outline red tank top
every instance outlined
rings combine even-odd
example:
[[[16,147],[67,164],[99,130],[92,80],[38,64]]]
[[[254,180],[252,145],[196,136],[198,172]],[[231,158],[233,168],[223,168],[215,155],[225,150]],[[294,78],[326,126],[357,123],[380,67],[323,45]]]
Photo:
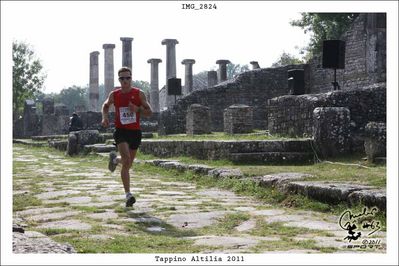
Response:
[[[129,110],[128,103],[130,102],[137,106],[141,106],[142,105],[140,97],[140,90],[136,88],[132,87],[130,91],[126,93],[123,93],[121,88],[119,87],[113,91],[114,98],[115,112],[115,128],[134,130],[140,130],[140,113],[134,113]]]

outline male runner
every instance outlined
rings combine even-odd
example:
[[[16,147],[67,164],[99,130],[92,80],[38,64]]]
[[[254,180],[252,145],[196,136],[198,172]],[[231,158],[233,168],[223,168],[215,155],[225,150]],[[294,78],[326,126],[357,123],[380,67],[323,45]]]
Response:
[[[109,161],[108,168],[112,173],[120,162],[122,166],[121,171],[121,176],[126,196],[126,207],[130,207],[135,203],[136,199],[130,191],[130,178],[129,171],[136,155],[137,150],[141,142],[142,135],[140,127],[140,116],[148,117],[152,115],[152,110],[146,99],[145,94],[139,89],[131,86],[132,73],[130,68],[126,67],[122,67],[118,72],[119,79],[121,86],[114,89],[105,101],[102,107],[102,124],[105,128],[109,126],[109,107],[113,104],[115,107],[115,128],[114,137],[120,156],[118,158],[115,152],[111,152],[109,156]]]

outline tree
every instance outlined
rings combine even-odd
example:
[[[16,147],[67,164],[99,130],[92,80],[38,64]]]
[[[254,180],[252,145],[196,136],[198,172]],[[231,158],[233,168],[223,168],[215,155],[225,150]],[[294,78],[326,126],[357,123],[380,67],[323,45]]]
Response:
[[[75,111],[76,107],[79,106],[85,106],[86,111],[88,108],[88,89],[86,86],[85,88],[74,85],[65,89],[65,88],[58,94],[54,97],[54,102],[57,103],[62,103],[66,105],[70,111],[71,112]]]
[[[22,42],[14,41],[12,45],[13,67],[13,111],[19,113],[22,108],[26,99],[35,97],[35,93],[39,92],[41,89],[47,75],[43,71],[43,67],[39,59],[36,59],[34,51],[29,44]]]
[[[344,32],[348,30],[353,21],[358,17],[359,13],[301,13],[302,18],[298,20],[294,20],[289,23],[293,26],[297,26],[303,29],[305,33],[309,32],[312,33],[308,47],[305,48],[307,52],[313,54],[319,54],[322,50],[322,44],[323,40],[332,39],[339,39]]]
[[[144,92],[149,92],[151,88],[149,82],[140,80],[135,80],[133,81],[132,82],[132,86],[135,87],[139,88],[140,89]]]
[[[299,64],[303,64],[304,62],[300,59],[299,59],[292,55],[288,53],[283,52],[280,56],[280,57],[276,62],[271,65],[271,67],[280,67],[288,65]]]
[[[227,64],[227,79],[231,79],[237,75],[243,72],[249,71],[250,70],[248,65],[244,65],[236,64],[230,63],[232,64]]]

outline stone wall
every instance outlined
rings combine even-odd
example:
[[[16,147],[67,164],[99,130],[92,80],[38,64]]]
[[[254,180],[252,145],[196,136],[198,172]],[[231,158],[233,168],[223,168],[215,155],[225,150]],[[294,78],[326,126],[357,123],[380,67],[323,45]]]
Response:
[[[337,91],[318,94],[298,95],[300,96],[288,95],[274,98],[269,100],[268,113],[268,128],[271,134],[280,134],[290,136],[312,136],[313,124],[313,110],[317,107],[346,107],[349,109],[351,118],[351,130],[353,137],[363,137],[365,125],[370,121],[377,121],[386,122],[386,83],[380,83],[360,89]]]
[[[311,152],[310,139],[305,139],[303,140],[257,141],[238,141],[234,140],[230,141],[203,141],[189,140],[185,141],[177,140],[143,140],[139,150],[146,154],[151,154],[158,157],[189,156],[199,159],[212,160],[225,159],[230,160],[233,153],[251,153],[270,152],[274,153],[281,152]]]
[[[193,91],[192,93],[178,100],[177,104],[165,111],[161,112],[160,121],[160,134],[176,134],[185,132],[186,118],[186,113],[190,105],[197,103],[211,108],[211,121],[212,131],[223,131],[223,112],[225,108],[235,104],[244,104],[253,107],[253,127],[259,129],[266,129],[267,125],[266,104],[268,99],[279,96],[288,94],[287,70],[297,68],[304,68],[305,65],[293,65],[277,68],[257,69],[242,73],[235,78],[219,84],[213,87],[202,90]]]
[[[382,13],[368,13],[364,14],[360,14],[346,33],[342,35],[341,40],[346,41],[345,54],[345,69],[337,69],[337,80],[342,90],[347,90],[354,89],[376,83],[386,81],[386,27],[384,21],[386,16]],[[331,91],[333,87],[331,83],[333,80],[333,69],[322,69],[322,55],[317,55],[309,61],[309,66],[305,70],[311,78],[307,80],[311,93],[317,93]]]

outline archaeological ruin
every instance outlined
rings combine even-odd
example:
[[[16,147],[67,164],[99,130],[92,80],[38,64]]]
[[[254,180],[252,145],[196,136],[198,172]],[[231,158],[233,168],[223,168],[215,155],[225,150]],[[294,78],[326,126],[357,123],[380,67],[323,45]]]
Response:
[[[150,65],[151,89],[148,93],[149,101],[154,112],[152,117],[142,122],[144,132],[157,132],[161,135],[180,134],[202,134],[208,132],[225,132],[229,134],[251,133],[255,130],[264,130],[269,134],[297,138],[310,138],[321,156],[334,156],[355,152],[371,152],[373,137],[377,141],[385,138],[385,130],[375,130],[370,135],[369,123],[376,123],[383,126],[386,122],[386,36],[385,13],[364,13],[359,15],[350,28],[341,38],[345,43],[345,69],[337,69],[336,80],[340,86],[340,90],[333,90],[333,71],[322,67],[322,55],[316,55],[306,64],[291,65],[273,68],[261,68],[257,61],[251,61],[252,69],[227,80],[226,66],[231,63],[227,58],[214,60],[219,67],[217,71],[209,71],[207,76],[208,82],[206,88],[194,90],[193,85],[193,67],[197,59],[184,59],[180,62],[184,68],[185,83],[182,87],[182,94],[173,96],[168,93],[168,79],[176,77],[176,45],[180,42],[175,39],[163,39],[160,44],[166,46],[166,86],[159,88],[158,68],[163,66],[162,59],[151,58],[147,61]],[[14,138],[28,138],[33,136],[67,134],[69,118],[71,114],[65,106],[54,106],[52,99],[44,99],[43,104],[43,114],[38,115],[33,100],[26,100],[23,117],[14,117]],[[103,44],[104,54],[104,61],[99,60],[99,51],[90,52],[89,103],[89,110],[77,110],[78,115],[82,118],[85,130],[105,131],[101,126],[101,112],[97,109],[99,97],[99,64],[104,63],[104,82],[106,95],[114,88],[114,58],[113,51],[115,44]],[[122,65],[132,66],[132,37],[121,37],[122,47]],[[294,91],[295,84],[303,84],[301,91]],[[195,125],[197,119],[200,125],[207,125],[202,130]],[[386,146],[378,144],[378,149]],[[386,154],[380,150],[377,154]],[[369,159],[376,157],[370,154]]]

